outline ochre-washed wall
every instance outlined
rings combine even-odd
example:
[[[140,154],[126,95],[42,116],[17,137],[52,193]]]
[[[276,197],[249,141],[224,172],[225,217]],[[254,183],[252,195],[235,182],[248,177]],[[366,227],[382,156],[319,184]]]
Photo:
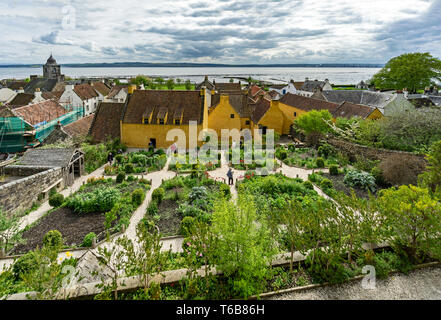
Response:
[[[272,129],[279,134],[283,134],[284,120],[284,116],[278,106],[278,101],[271,101],[270,109],[269,109],[261,119],[258,124],[264,126],[262,127],[267,127],[267,129]]]
[[[151,138],[156,139],[156,147],[159,148],[165,149],[171,146],[175,142],[177,141],[178,147],[188,149],[189,147],[189,125],[167,125],[145,124],[133,124],[121,123],[121,139],[123,143],[132,148],[147,148]],[[174,141],[166,141],[167,133],[173,129],[182,129],[186,136],[186,147],[179,143],[178,142],[176,137]],[[197,131],[198,137],[203,128],[203,125],[197,125]],[[198,145],[201,146],[202,142],[198,140]]]
[[[63,178],[62,168],[54,168],[17,180],[13,181],[7,184],[0,186],[0,206],[4,212],[10,214],[14,212],[24,211],[30,208],[34,202],[38,201],[38,197],[43,191],[51,186],[59,180]]]
[[[379,109],[375,109],[374,112],[371,113],[367,118],[367,119],[376,120],[384,117],[384,116]]]
[[[290,127],[299,116],[307,112],[305,111],[297,108],[278,102],[279,109],[281,110],[284,116],[283,130],[283,134],[289,134],[290,132]]]
[[[219,139],[221,138],[221,130],[224,129],[230,129],[228,130],[234,129],[241,130],[241,120],[239,114],[235,110],[229,103],[229,97],[222,95],[219,103],[213,111],[209,114],[208,119],[208,127],[216,131]],[[232,113],[234,116],[234,118],[231,118]]]

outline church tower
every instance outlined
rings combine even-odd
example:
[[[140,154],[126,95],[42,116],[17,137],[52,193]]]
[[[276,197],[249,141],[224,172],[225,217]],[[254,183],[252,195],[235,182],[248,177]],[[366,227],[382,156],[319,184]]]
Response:
[[[58,65],[56,61],[51,54],[46,63],[43,67],[43,76],[44,78],[53,79],[60,79],[62,75],[61,74],[61,69],[60,65]]]

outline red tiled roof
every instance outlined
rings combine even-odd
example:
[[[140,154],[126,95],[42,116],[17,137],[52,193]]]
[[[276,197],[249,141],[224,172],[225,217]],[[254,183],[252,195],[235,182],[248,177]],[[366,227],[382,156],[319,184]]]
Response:
[[[125,104],[126,103],[113,103],[101,102],[98,106],[91,125],[90,130],[90,134],[95,142],[101,142],[105,141],[107,137],[118,138],[120,137],[120,122]]]
[[[332,114],[339,106],[339,104],[329,102],[322,100],[311,98],[289,93],[286,93],[280,100],[281,103],[306,111],[317,110],[327,110]]]
[[[249,92],[252,97],[254,97],[260,92],[264,90],[258,86],[254,85],[249,88]]]
[[[97,81],[98,82],[93,82],[92,85],[93,88],[104,96],[107,96],[110,92],[110,88],[105,84],[103,82]]]
[[[117,95],[120,91],[120,90],[124,89],[128,87],[128,85],[117,85],[113,86],[108,95],[107,98],[111,99],[112,98]]]
[[[333,113],[333,117],[335,118],[340,117],[349,118],[356,117],[360,117],[364,119],[368,117],[371,113],[375,111],[375,108],[373,107],[363,105],[355,104],[348,102],[344,101]]]
[[[75,85],[74,88],[75,93],[79,96],[81,100],[86,100],[98,97],[98,95],[95,91],[91,85],[87,84],[82,84],[78,85]]]
[[[152,114],[152,123],[155,123],[160,116],[159,112],[161,108],[167,108],[168,115],[174,115],[177,109],[183,108],[183,119],[182,124],[186,125],[190,121],[196,121],[200,124],[203,120],[204,96],[201,96],[200,91],[179,91],[157,90],[135,90],[130,99],[123,120],[124,123],[141,123],[144,114]],[[168,116],[166,124],[173,124],[173,116]]]
[[[93,114],[86,117],[84,117],[63,127],[64,131],[70,135],[71,137],[86,136],[89,132],[93,119],[94,115]]]
[[[46,121],[48,122],[57,118],[68,112],[62,106],[55,102],[50,100],[47,100],[42,102],[17,108],[12,111],[17,116],[22,118],[29,123],[33,125]]]

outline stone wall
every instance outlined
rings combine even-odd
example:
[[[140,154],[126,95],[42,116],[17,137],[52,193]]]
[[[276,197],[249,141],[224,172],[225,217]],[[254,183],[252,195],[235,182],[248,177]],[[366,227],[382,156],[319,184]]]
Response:
[[[31,175],[19,180],[16,180],[4,185],[0,186],[0,205],[1,209],[9,214],[20,211],[24,211],[30,208],[33,203],[37,201],[40,194],[59,180],[63,178],[62,168],[53,168],[48,170]]]
[[[33,175],[52,169],[54,167],[36,166],[16,165],[9,165],[4,168],[4,172],[6,175],[15,176],[25,177]]]
[[[412,153],[400,151],[374,148],[361,145],[345,140],[332,138],[327,139],[328,143],[349,156],[352,160],[356,160],[357,157],[361,157],[372,160],[382,160],[392,155],[401,155],[405,156],[412,157],[419,161],[425,161],[424,159],[425,157],[421,155],[416,155]]]

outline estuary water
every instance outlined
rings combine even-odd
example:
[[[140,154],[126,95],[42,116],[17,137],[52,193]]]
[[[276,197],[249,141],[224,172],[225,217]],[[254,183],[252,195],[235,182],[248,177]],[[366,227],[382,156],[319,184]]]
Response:
[[[198,82],[202,81],[205,75],[209,76],[210,80],[214,79],[219,82],[227,82],[229,77],[246,78],[250,76],[254,79],[269,81],[275,83],[282,83],[292,79],[296,81],[304,81],[306,77],[313,80],[315,79],[322,80],[327,79],[334,84],[356,84],[362,80],[366,81],[371,78],[380,68],[343,68],[339,67],[333,68],[325,67],[256,67],[252,68],[246,67],[154,67],[147,68],[139,67],[113,67],[91,68],[74,68],[61,66],[62,73],[71,78],[92,77],[127,77],[139,75],[144,75],[152,77],[177,78],[184,80],[188,79],[193,82]],[[27,78],[31,75],[42,75],[42,67],[36,67],[34,68],[0,68],[0,79],[20,79]]]

